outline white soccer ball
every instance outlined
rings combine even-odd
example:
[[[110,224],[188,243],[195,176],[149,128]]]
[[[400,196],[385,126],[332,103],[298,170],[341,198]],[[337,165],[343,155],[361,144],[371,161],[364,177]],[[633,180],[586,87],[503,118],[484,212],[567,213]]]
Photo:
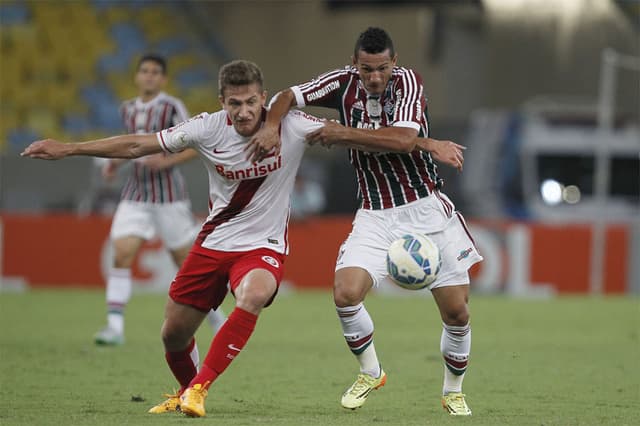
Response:
[[[425,235],[415,233],[406,235],[392,243],[389,248],[387,254],[387,269],[389,276],[394,283],[406,289],[415,290],[423,289],[431,284],[436,280],[441,264],[440,251],[436,244],[428,237]]]

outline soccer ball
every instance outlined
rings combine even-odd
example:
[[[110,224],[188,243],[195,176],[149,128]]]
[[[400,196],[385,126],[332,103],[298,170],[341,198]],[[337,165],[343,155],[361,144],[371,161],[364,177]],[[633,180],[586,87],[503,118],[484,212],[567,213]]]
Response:
[[[389,276],[394,283],[406,289],[415,290],[423,289],[431,284],[436,280],[441,264],[440,252],[437,246],[430,238],[425,235],[419,234],[408,234],[393,242],[390,246],[387,253],[387,269]]]

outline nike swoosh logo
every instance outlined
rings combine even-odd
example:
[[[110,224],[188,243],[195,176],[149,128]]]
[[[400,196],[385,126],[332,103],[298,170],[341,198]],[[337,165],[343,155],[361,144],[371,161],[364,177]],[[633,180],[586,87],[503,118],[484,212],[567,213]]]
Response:
[[[223,151],[216,149],[215,150],[214,148],[213,153],[217,154],[229,152],[227,151]]]
[[[229,344],[228,347],[230,349],[238,352],[242,350],[241,349],[234,346],[234,344]]]

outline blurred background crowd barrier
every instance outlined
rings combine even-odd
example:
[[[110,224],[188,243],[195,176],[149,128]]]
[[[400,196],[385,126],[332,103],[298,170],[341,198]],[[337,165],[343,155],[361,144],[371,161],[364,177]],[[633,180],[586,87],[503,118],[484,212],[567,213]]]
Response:
[[[24,160],[17,155],[29,142],[46,136],[71,141],[122,133],[118,103],[137,94],[132,80],[137,59],[145,52],[157,52],[168,57],[170,81],[167,92],[183,99],[191,113],[217,110],[217,72],[220,65],[234,58],[252,59],[262,67],[270,94],[333,68],[348,65],[356,36],[369,25],[385,27],[394,40],[400,65],[413,68],[423,76],[433,138],[450,139],[467,146],[464,173],[440,167],[446,182],[444,189],[472,224],[485,262],[473,270],[475,291],[530,295],[565,293],[640,293],[640,2],[624,0],[308,1],[218,1],[0,1],[0,287],[102,285],[102,270],[109,255],[108,228],[120,187],[101,185],[93,159],[75,158],[58,163]],[[294,286],[331,288],[336,249],[349,232],[352,215],[357,206],[355,177],[343,149],[326,150],[311,148],[301,169],[291,224],[292,253],[287,263],[287,278]],[[139,289],[166,288],[173,272],[159,242],[150,242],[140,256],[135,270]],[[207,179],[199,160],[183,166],[195,211],[207,214]],[[311,109],[318,116],[336,118],[330,111]]]

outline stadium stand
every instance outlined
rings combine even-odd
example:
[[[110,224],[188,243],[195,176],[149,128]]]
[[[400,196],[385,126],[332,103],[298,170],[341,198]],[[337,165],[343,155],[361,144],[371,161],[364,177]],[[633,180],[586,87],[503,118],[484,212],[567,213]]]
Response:
[[[177,7],[174,3],[133,1],[124,3],[105,0],[93,0],[85,2],[3,1],[0,6],[0,112],[3,118],[0,122],[0,153],[18,152],[28,143],[43,136],[72,140],[122,132],[118,108],[121,101],[137,94],[131,80],[138,57],[145,52],[156,52],[168,57],[171,82],[165,90],[184,99],[191,113],[217,108],[216,83],[217,67],[225,60],[217,55],[220,46],[209,48],[210,28],[204,38],[202,30],[191,25],[193,10]]]

